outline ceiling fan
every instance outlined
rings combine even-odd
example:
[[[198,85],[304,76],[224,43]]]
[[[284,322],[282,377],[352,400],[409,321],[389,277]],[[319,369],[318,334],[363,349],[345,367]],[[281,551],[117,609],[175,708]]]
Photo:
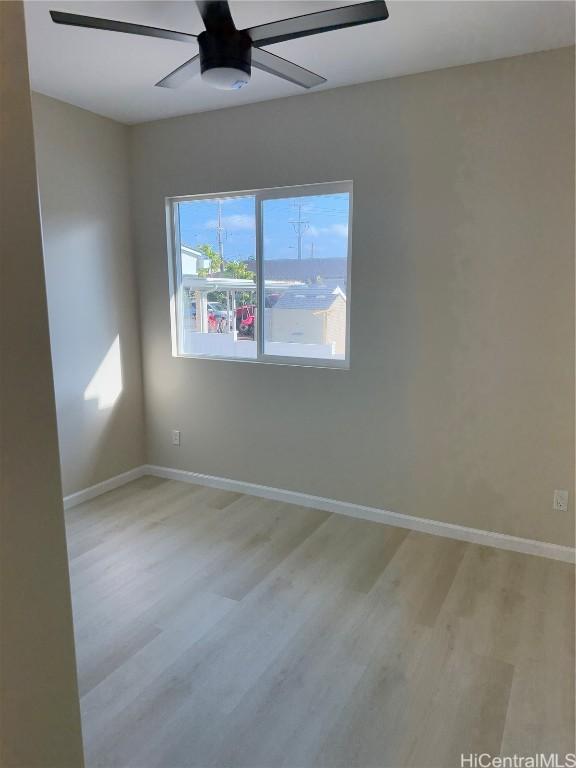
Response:
[[[197,42],[200,52],[155,84],[160,87],[177,88],[191,78],[200,73],[204,81],[216,88],[227,90],[239,89],[249,83],[252,66],[308,89],[326,82],[326,79],[292,62],[266,51],[261,47],[289,40],[339,29],[388,19],[388,11],[384,0],[371,0],[329,10],[321,11],[238,30],[234,23],[227,0],[195,0],[206,29],[197,36],[190,33],[51,10],[50,15],[55,23],[173,40],[186,43]]]

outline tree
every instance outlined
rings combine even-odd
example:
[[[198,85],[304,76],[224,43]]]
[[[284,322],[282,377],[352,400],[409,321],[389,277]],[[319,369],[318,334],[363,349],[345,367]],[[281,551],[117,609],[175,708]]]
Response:
[[[224,274],[228,277],[251,280],[255,280],[255,274],[248,269],[245,262],[232,260],[225,263]],[[254,303],[254,295],[252,291],[237,291],[236,296],[236,300],[239,306]]]
[[[198,275],[204,277],[220,271],[222,264],[222,260],[218,252],[213,247],[208,244],[203,244],[195,248],[205,256],[210,262],[210,268],[202,268],[198,269]]]
[[[247,267],[246,263],[238,260],[231,260],[224,263],[219,254],[213,247],[208,244],[204,244],[195,247],[210,261],[210,268],[198,268],[198,276],[202,277],[206,277],[221,271],[223,276],[241,279],[254,280],[255,276]],[[227,290],[216,290],[208,293],[208,300],[225,304],[227,300]],[[255,300],[251,291],[237,291],[236,298],[239,305],[250,304]]]
[[[237,261],[227,261],[224,268],[224,273],[227,276],[242,279],[254,279],[254,273],[249,270],[245,262]]]

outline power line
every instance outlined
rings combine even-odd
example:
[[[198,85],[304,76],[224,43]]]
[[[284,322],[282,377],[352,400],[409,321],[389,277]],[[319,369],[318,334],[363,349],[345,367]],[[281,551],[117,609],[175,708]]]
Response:
[[[308,229],[310,225],[309,220],[302,218],[302,210],[303,204],[301,200],[295,203],[298,213],[298,218],[289,220],[289,222],[293,225],[297,238],[298,261],[302,259],[302,241],[304,234]]]
[[[224,266],[224,253],[223,240],[226,239],[226,229],[222,223],[222,202],[219,198],[217,201],[218,208],[217,213],[217,222],[216,226],[217,240],[218,252],[220,257],[221,265],[222,270]]]

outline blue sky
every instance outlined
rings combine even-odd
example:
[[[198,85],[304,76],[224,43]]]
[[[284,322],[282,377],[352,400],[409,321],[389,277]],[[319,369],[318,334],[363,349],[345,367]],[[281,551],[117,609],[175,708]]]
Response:
[[[347,252],[348,212],[349,196],[345,193],[337,194],[266,200],[263,204],[264,244],[264,259],[292,258],[296,259],[298,255],[298,228],[302,233],[302,258],[346,257]],[[223,247],[225,260],[245,260],[255,257],[254,197],[221,199],[221,211],[223,230]],[[180,218],[180,233],[182,243],[195,247],[207,243],[217,248],[217,228],[218,200],[212,199],[188,201],[179,204]]]

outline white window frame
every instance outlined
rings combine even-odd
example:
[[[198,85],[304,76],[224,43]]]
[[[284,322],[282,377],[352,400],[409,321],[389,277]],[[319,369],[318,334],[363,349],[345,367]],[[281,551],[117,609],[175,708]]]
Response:
[[[167,239],[172,349],[172,356],[182,358],[228,361],[238,363],[256,363],[346,370],[350,368],[350,303],[351,289],[353,181],[340,181],[263,189],[191,195],[171,196],[165,198]],[[262,204],[265,200],[346,193],[349,197],[347,255],[345,358],[336,360],[325,358],[306,358],[294,356],[281,356],[264,353],[265,284],[263,279],[263,235]],[[248,197],[255,197],[256,277],[257,326],[255,330],[255,339],[257,346],[257,358],[237,358],[206,354],[184,353],[179,350],[182,337],[183,301],[178,204],[185,201]]]

